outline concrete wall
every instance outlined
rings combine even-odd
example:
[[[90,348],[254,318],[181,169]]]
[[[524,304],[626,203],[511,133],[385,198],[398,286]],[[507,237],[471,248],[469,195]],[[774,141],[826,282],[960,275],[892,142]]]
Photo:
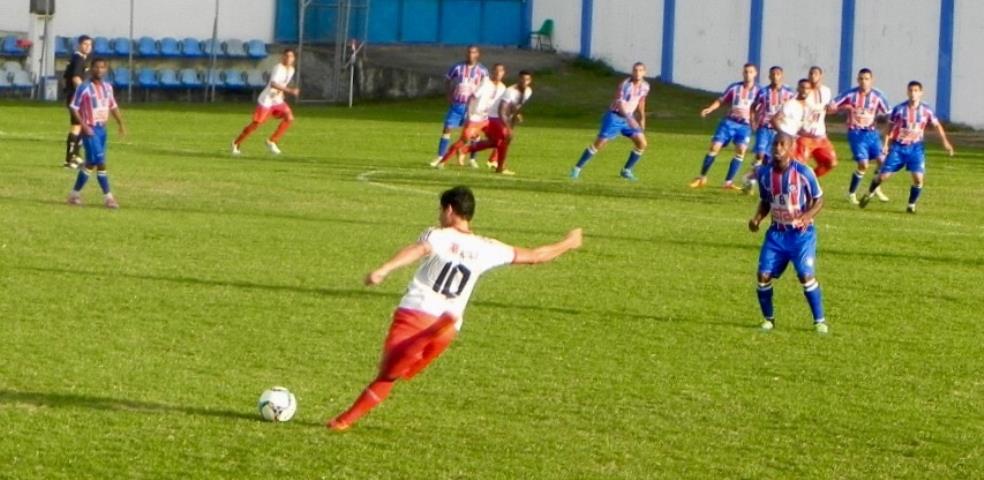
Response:
[[[134,36],[150,36],[156,38],[167,36],[211,38],[214,13],[214,2],[206,0],[134,0]],[[94,36],[129,36],[129,2],[125,0],[58,0],[56,4],[56,14],[53,21],[53,30],[56,36],[75,36],[84,33]],[[223,0],[220,5],[219,38],[258,39],[272,43],[274,30],[274,0]],[[1,0],[0,5],[0,30],[28,32],[31,22],[28,0]]]
[[[853,84],[856,70],[866,66],[874,70],[878,87],[885,91],[892,103],[904,101],[906,82],[915,79],[925,84],[925,101],[942,113],[950,110],[950,119],[984,129],[984,95],[979,95],[979,80],[984,74],[984,57],[976,47],[984,43],[984,2],[975,0],[533,0],[533,26],[539,26],[545,18],[554,18],[557,24],[557,46],[562,52],[577,53],[604,60],[623,72],[635,61],[646,61],[651,76],[661,76],[665,11],[668,5],[676,4],[672,33],[672,82],[716,92],[739,78],[741,65],[751,58],[750,43],[757,31],[761,36],[761,68],[783,65],[789,84],[804,76],[811,65],[819,65],[825,69],[825,83],[835,91]],[[940,31],[946,32],[941,12],[950,4],[954,7],[952,69],[948,69]],[[589,50],[581,51],[583,6],[591,6]],[[762,19],[752,18],[753,3],[761,2]],[[842,69],[846,70],[846,85],[841,85]],[[938,85],[938,76],[950,80]],[[950,101],[944,95],[949,83]]]

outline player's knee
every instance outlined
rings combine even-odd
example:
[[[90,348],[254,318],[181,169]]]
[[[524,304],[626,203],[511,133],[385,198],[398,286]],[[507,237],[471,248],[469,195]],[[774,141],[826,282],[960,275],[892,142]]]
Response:
[[[803,276],[799,276],[800,283],[805,286],[815,283],[816,283],[816,279],[815,276],[811,275],[801,275]]]
[[[867,171],[868,167],[868,163],[862,161],[857,164],[856,170],[858,173],[863,175]]]
[[[648,143],[646,138],[642,135],[640,135],[636,137],[636,146],[638,150],[644,150],[648,147]]]
[[[758,272],[757,277],[758,283],[763,285],[768,284],[771,282],[772,278],[770,274],[766,272]]]

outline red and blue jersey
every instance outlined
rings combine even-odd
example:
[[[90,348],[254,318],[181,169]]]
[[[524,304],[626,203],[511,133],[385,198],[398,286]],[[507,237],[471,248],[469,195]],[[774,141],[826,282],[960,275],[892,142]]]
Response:
[[[929,106],[921,102],[914,107],[909,105],[909,102],[905,102],[893,108],[890,116],[891,130],[890,136],[896,141],[902,144],[907,145],[921,143],[923,140],[926,127],[930,124],[934,126],[938,125],[939,121],[934,112]]]
[[[78,112],[83,124],[90,126],[104,126],[108,121],[111,110],[119,108],[114,97],[112,85],[107,82],[94,82],[90,80],[81,84],[78,88],[69,107]]]
[[[787,169],[781,172],[774,163],[762,168],[757,171],[760,196],[762,200],[769,203],[773,224],[781,229],[792,228],[793,221],[802,217],[805,212],[812,206],[816,199],[822,198],[823,193],[816,176],[812,169],[804,164],[797,161],[792,161]]]
[[[772,120],[774,116],[780,112],[783,104],[787,101],[796,97],[796,92],[784,85],[776,89],[770,86],[769,87],[761,88],[753,102],[752,109],[754,112],[757,108],[757,119],[759,127],[772,128]]]
[[[465,62],[461,62],[451,67],[446,76],[446,79],[451,82],[452,92],[452,101],[456,104],[467,104],[471,97],[478,89],[489,75],[488,71],[482,64],[469,65]]]
[[[627,115],[631,115],[635,113],[641,101],[647,97],[650,90],[650,85],[646,80],[641,80],[637,83],[633,82],[631,76],[620,83],[616,93],[616,97],[611,106],[611,110],[620,113],[624,111]]]
[[[832,103],[835,108],[849,106],[853,107],[847,118],[847,127],[852,130],[872,130],[876,128],[875,121],[879,115],[886,115],[890,113],[890,105],[884,94],[877,89],[873,89],[866,93],[862,91],[858,86],[840,94]]]
[[[728,86],[718,100],[722,104],[727,104],[732,106],[728,116],[737,121],[745,123],[750,123],[752,106],[760,90],[760,86],[756,84],[746,85],[742,82],[737,82]]]

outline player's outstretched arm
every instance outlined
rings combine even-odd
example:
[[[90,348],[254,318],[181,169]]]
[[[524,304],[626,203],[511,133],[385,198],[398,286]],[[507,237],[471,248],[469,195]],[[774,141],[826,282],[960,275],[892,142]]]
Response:
[[[721,105],[720,99],[717,99],[699,113],[702,118],[705,117],[719,108]]]
[[[944,129],[942,123],[937,123],[936,128],[941,139],[944,148],[951,157],[955,155],[954,149],[947,136]]]
[[[422,258],[431,253],[430,245],[425,242],[419,242],[414,244],[404,247],[386,262],[375,270],[371,272],[365,277],[364,282],[367,286],[373,286],[381,284],[390,273],[397,270],[415,263]]]
[[[567,252],[581,247],[582,243],[583,232],[581,228],[577,228],[569,232],[562,241],[530,249],[515,247],[515,255],[514,264],[537,264],[549,262],[557,258]]]

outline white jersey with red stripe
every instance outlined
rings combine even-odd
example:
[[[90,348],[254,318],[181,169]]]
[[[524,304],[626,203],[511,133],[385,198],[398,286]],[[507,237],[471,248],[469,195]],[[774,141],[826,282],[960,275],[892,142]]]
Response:
[[[805,123],[802,130],[802,135],[817,138],[826,138],[826,130],[825,119],[828,106],[830,106],[833,99],[831,90],[826,85],[821,85],[813,90],[807,98],[807,111]]]
[[[290,82],[295,72],[294,67],[288,67],[279,62],[271,72],[267,86],[260,93],[257,101],[260,106],[268,108],[284,103],[284,91],[272,87],[273,83],[286,87]]]
[[[108,122],[111,110],[118,108],[114,95],[112,85],[106,81],[94,82],[90,80],[85,82],[78,87],[69,108],[78,112],[83,124],[90,126],[104,125]]]
[[[513,105],[520,107],[524,105],[532,96],[532,88],[528,87],[521,93],[518,85],[513,85],[506,90],[505,92],[491,108],[490,115],[491,118],[499,118],[499,111],[502,104]]]
[[[630,116],[634,114],[642,100],[646,98],[650,90],[650,86],[647,81],[641,80],[637,83],[633,82],[631,76],[620,83],[617,92],[617,96],[611,105],[611,111],[620,112],[624,111],[625,114]]]
[[[498,241],[452,228],[432,228],[422,234],[418,242],[428,244],[431,254],[424,259],[410,283],[398,307],[424,312],[435,317],[448,313],[456,317],[456,328],[460,329],[465,309],[479,277],[491,269],[512,263],[516,254],[514,248]]]
[[[781,132],[794,137],[798,136],[804,125],[807,112],[807,108],[804,101],[793,98],[786,101],[782,106],[780,110],[781,116],[777,128]]]
[[[500,100],[507,90],[506,86],[503,82],[496,83],[490,80],[486,79],[472,97],[469,102],[469,116],[468,121],[477,123],[488,120]]]

